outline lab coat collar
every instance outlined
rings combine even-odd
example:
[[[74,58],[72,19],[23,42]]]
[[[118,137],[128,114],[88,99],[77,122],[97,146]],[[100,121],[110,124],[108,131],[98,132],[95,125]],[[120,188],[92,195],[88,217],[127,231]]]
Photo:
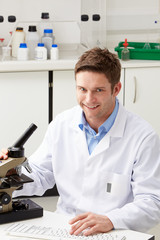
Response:
[[[125,108],[124,108],[120,102],[119,103],[119,108],[117,116],[114,123],[112,127],[108,133],[110,136],[115,137],[122,137],[124,133],[126,123],[127,119],[127,112]]]
[[[117,115],[117,116],[113,125],[107,134],[108,135],[112,137],[122,137],[124,132],[127,116],[127,112],[120,102],[119,103],[119,109]],[[80,121],[83,113],[82,108],[81,110],[80,106],[77,106],[73,119],[73,120],[70,125],[70,127],[76,131],[82,131],[79,126]]]
[[[119,138],[123,137],[125,126],[126,125],[127,113],[123,106],[121,105],[120,104],[119,109],[117,116],[113,125],[109,132],[107,133],[97,145],[94,150],[90,156],[90,158],[94,157],[95,155],[99,154],[109,148],[110,144],[111,137],[112,138]]]
[[[100,153],[104,151],[108,148],[109,148],[111,136],[113,138],[119,138],[123,136],[126,123],[127,116],[127,112],[123,106],[119,103],[119,109],[114,123],[112,127],[109,131],[103,138],[95,148],[91,155],[89,155],[88,150],[87,144],[86,142],[84,130],[82,131],[79,126],[80,120],[82,113],[82,109],[78,106],[74,114],[73,120],[70,125],[70,127],[76,131],[78,133],[79,133],[76,137],[75,141],[76,141],[78,146],[80,147],[80,153],[81,152],[87,156],[88,154],[89,158],[91,158]],[[81,151],[82,150],[83,148],[83,151]],[[81,141],[81,145],[80,143]]]

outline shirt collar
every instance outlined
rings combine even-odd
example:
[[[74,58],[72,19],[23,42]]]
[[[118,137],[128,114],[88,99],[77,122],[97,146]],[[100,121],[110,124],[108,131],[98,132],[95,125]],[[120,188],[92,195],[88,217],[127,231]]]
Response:
[[[99,132],[103,131],[108,132],[112,126],[116,118],[118,112],[119,106],[119,102],[117,98],[116,97],[116,102],[115,107],[112,113],[106,121],[99,127],[98,132]],[[85,128],[83,127],[88,128],[88,124],[89,125],[86,120],[84,114],[83,110],[80,118],[79,127],[83,132],[83,128]]]

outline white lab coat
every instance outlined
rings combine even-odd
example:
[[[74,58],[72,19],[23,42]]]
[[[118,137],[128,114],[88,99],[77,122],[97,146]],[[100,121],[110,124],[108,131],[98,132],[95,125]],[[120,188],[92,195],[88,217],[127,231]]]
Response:
[[[74,215],[88,211],[109,216],[115,228],[125,228],[141,231],[145,231],[152,227],[160,221],[160,142],[159,138],[149,124],[138,116],[126,111],[122,105],[120,104],[118,113],[114,125],[96,147],[90,156],[89,154],[86,141],[85,134],[78,126],[82,110],[79,106],[73,108],[57,116],[49,126],[43,142],[37,151],[30,157],[29,162],[34,172],[29,176],[34,178],[34,183],[29,184],[25,184],[24,189],[16,192],[20,194],[29,195],[33,194],[42,195],[48,188],[52,188],[56,181],[60,196],[57,207],[57,211],[62,213]]]

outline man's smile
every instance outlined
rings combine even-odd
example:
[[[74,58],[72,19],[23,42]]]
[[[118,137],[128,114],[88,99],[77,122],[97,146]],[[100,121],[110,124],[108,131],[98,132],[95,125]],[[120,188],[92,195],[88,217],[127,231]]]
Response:
[[[99,105],[99,104],[92,106],[87,105],[83,103],[83,105],[89,109],[95,109],[100,106]]]

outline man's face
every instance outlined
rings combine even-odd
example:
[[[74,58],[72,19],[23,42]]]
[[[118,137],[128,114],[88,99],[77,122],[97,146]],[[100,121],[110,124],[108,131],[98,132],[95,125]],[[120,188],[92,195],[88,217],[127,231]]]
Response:
[[[115,106],[115,98],[119,92],[121,88],[121,82],[117,83],[112,92],[111,87],[111,85],[106,77],[103,73],[99,73],[88,71],[82,71],[76,74],[76,87],[77,99],[79,104],[83,110],[85,114],[86,119],[92,128],[96,129],[109,117],[113,110]]]

